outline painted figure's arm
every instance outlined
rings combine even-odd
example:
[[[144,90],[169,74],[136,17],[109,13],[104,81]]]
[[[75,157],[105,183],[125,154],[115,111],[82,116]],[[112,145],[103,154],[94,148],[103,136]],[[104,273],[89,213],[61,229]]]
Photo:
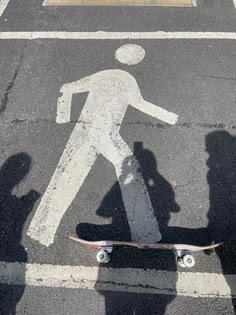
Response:
[[[130,76],[126,78],[126,86],[129,86],[128,92],[130,100],[130,105],[131,105],[137,109],[153,117],[172,125],[176,124],[177,121],[179,116],[160,107],[144,100],[141,94],[140,90],[136,81],[133,77]]]
[[[57,109],[57,113],[56,122],[59,123],[66,123],[70,121],[71,107],[71,103],[73,94],[77,93],[81,93],[89,91],[91,78],[89,77],[88,77],[83,78],[83,79],[69,83],[64,84],[61,88],[60,91],[63,95],[58,98]]]
[[[176,124],[177,121],[179,116],[160,107],[144,100],[142,96],[138,87],[138,86],[135,87],[129,95],[131,100],[131,105],[137,109],[153,117],[172,125]]]
[[[141,102],[136,103],[132,103],[133,106],[146,114],[163,121],[171,125],[172,125],[176,124],[179,116],[162,108],[158,106],[148,102],[143,99],[142,98]]]

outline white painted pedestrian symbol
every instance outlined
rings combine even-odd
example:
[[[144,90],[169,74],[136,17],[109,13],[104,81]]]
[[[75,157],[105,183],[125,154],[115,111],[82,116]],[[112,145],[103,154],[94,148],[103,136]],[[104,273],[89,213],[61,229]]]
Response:
[[[138,170],[139,166],[130,149],[120,135],[119,130],[127,109],[130,105],[147,114],[170,124],[176,124],[178,116],[144,100],[141,95],[139,88],[135,79],[132,75],[125,71],[115,69],[102,71],[74,82],[63,85],[60,91],[62,95],[58,100],[57,115],[56,122],[61,123],[66,123],[70,121],[71,102],[73,93],[89,92],[87,99],[78,122],[74,128],[62,156],[46,191],[41,201],[27,233],[32,238],[47,246],[53,243],[55,234],[63,216],[78,192],[100,153],[113,164],[119,181],[132,237],[135,241],[160,241],[161,237],[159,228],[147,190],[142,176]],[[136,64],[143,59],[145,52],[141,46],[135,45],[124,45],[117,50],[115,57],[123,63]],[[124,161],[128,166],[124,170]]]

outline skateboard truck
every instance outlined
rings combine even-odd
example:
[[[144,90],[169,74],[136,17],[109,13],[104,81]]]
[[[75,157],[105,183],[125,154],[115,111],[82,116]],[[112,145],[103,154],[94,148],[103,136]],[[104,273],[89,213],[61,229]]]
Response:
[[[110,260],[110,256],[113,250],[113,246],[100,246],[99,248],[98,246],[98,251],[96,257],[97,261],[100,263],[108,263]]]
[[[182,250],[176,249],[178,250],[175,250],[176,255],[178,264],[182,267],[186,267],[190,268],[194,266],[195,264],[195,260],[192,254],[192,251],[188,250]]]

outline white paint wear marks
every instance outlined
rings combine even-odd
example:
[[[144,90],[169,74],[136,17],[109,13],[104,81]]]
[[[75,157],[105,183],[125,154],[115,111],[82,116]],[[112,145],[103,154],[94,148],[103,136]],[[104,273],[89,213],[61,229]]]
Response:
[[[63,39],[72,40],[70,39],[79,40],[84,40],[88,39],[101,40],[108,39],[112,40],[127,39],[217,39],[232,40],[236,40],[236,32],[165,32],[161,31],[153,32],[107,32],[99,31],[97,32],[0,32],[0,39],[24,39],[28,40],[41,39]]]
[[[0,17],[2,15],[6,8],[10,0],[0,0]]]
[[[12,263],[0,262],[0,283],[11,285],[26,285],[40,287],[84,289],[127,292],[136,293],[159,294],[175,295],[192,297],[223,298],[227,298],[236,297],[236,275],[225,275],[214,273],[171,272],[167,271],[148,270],[128,268],[115,268],[76,266],[40,264],[25,264],[16,262]]]
[[[120,70],[105,70],[71,83],[64,84],[61,89],[62,96],[58,100],[56,123],[70,123],[71,102],[73,94],[77,93],[90,92],[78,121],[72,133],[62,156],[46,191],[41,201],[27,233],[32,238],[47,246],[53,243],[55,234],[62,218],[67,209],[75,197],[100,153],[114,166],[121,189],[132,239],[138,241],[156,242],[161,240],[159,228],[143,177],[138,169],[140,169],[138,162],[134,157],[132,152],[120,135],[119,130],[127,109],[129,105],[151,116],[172,125],[177,122],[178,116],[144,100],[134,77],[127,72]],[[126,62],[131,63],[130,55]]]

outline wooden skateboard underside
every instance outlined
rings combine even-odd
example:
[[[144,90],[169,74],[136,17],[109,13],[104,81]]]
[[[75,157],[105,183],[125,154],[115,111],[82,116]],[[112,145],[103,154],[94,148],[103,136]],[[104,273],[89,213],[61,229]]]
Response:
[[[81,239],[77,237],[68,236],[71,237],[69,238],[87,246],[95,248],[111,247],[116,246],[130,246],[142,249],[152,248],[153,249],[160,249],[181,250],[187,250],[193,252],[204,250],[208,250],[213,249],[222,245],[224,244],[222,242],[205,246],[198,246],[187,244],[182,244],[160,243],[152,243],[140,242],[118,241],[105,240],[99,241],[89,241]]]

